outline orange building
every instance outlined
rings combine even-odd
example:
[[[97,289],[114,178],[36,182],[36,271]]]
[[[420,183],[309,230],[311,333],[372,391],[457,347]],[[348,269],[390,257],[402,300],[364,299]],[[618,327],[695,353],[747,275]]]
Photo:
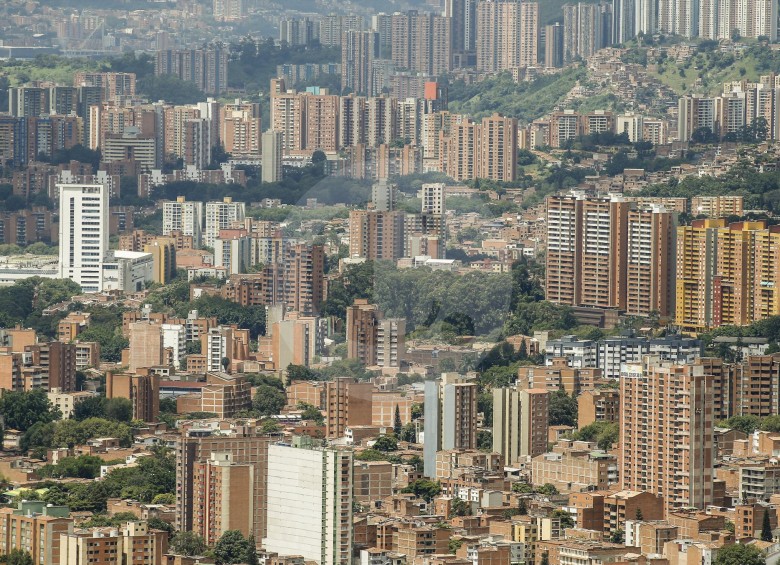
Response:
[[[713,465],[714,455],[713,436],[712,379],[704,375],[702,366],[678,366],[660,363],[656,357],[646,357],[643,365],[626,365],[621,372],[620,449],[620,476],[622,489],[634,491],[645,491],[662,496],[667,510],[692,507],[703,509],[713,501]]]
[[[239,530],[245,536],[253,535],[254,527],[254,479],[255,465],[248,463],[240,464],[234,462],[232,453],[213,452],[208,460],[195,463],[193,471],[193,515],[196,531],[209,546],[213,546],[227,530]]]
[[[27,552],[31,555],[34,564],[60,563],[61,535],[70,533],[73,529],[73,519],[69,517],[69,512],[66,507],[58,506],[51,506],[39,501],[22,501],[17,509],[7,508],[0,508],[0,554],[5,555],[16,549]]]
[[[106,377],[106,398],[124,398],[129,399],[133,407],[133,418],[147,422],[156,422],[159,415],[159,388],[160,376],[153,374],[132,374],[107,372]]]
[[[168,548],[168,535],[166,531],[149,529],[147,522],[129,522],[119,530],[115,528],[96,528],[89,530],[78,530],[61,536],[60,565],[81,565],[85,563],[91,563],[95,565],[116,565],[123,563],[138,565],[162,565]]]
[[[372,401],[373,385],[369,383],[362,383],[347,377],[341,377],[325,383],[324,404],[323,409],[325,413],[326,437],[331,438],[338,438],[343,437],[346,427],[351,426],[372,425]]]

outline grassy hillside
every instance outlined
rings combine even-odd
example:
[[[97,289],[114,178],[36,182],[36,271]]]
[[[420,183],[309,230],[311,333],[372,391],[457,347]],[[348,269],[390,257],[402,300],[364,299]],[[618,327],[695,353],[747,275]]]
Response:
[[[757,81],[761,75],[780,72],[780,54],[762,46],[756,45],[735,53],[723,53],[716,50],[702,49],[694,56],[680,63],[664,57],[657,61],[648,61],[656,64],[658,68],[648,73],[653,76],[675,91],[679,95],[695,93],[708,94],[716,94],[722,91],[723,82],[739,80]]]
[[[505,116],[518,118],[522,122],[530,122],[548,113],[565,98],[566,94],[573,88],[578,80],[583,80],[587,75],[587,70],[579,67],[570,67],[555,75],[541,77],[533,82],[516,84],[507,73],[468,86],[459,81],[451,85],[449,93],[450,100],[449,109],[454,112],[468,114],[477,118],[485,117],[497,112]]]

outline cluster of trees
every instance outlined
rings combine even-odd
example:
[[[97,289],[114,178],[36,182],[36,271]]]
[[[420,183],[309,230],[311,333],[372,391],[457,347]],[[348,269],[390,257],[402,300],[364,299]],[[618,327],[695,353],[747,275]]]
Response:
[[[610,422],[598,421],[583,427],[572,434],[572,439],[590,442],[596,442],[601,450],[607,450],[611,449],[612,445],[619,441],[619,425],[615,422]]]
[[[87,455],[73,457],[65,457],[56,464],[45,465],[38,470],[38,475],[43,478],[64,478],[68,477],[75,478],[94,479],[100,475],[100,468],[105,462],[98,457]]]
[[[328,381],[338,377],[348,377],[363,381],[369,380],[373,375],[356,359],[345,359],[336,361],[325,367],[314,369],[299,365],[289,365],[287,369],[288,382],[301,381]]]
[[[549,404],[548,402],[549,418],[549,424],[554,426],[559,425],[577,427],[578,407],[576,396],[567,394],[565,390],[562,388],[549,395]]]
[[[230,46],[235,56],[231,62],[229,78],[230,86],[244,87],[250,90],[266,90],[271,79],[277,77],[276,67],[284,63],[326,63],[339,62],[341,58],[341,50],[337,47],[325,47],[319,44],[314,44],[302,46],[283,44],[277,46],[271,37],[260,43],[249,36]]]
[[[248,175],[247,188],[234,184],[214,184],[191,181],[179,181],[159,187],[154,191],[153,198],[171,200],[178,196],[184,196],[188,199],[204,201],[219,200],[228,196],[243,202],[256,202],[266,198],[280,199],[283,204],[302,204],[309,198],[316,198],[319,203],[330,204],[342,203],[358,205],[370,200],[370,183],[364,181],[326,176],[323,167],[325,157],[323,152],[315,152],[312,158],[313,163],[305,167],[289,167],[285,169],[283,181],[271,183],[261,183],[259,179]]]
[[[719,177],[705,176],[688,176],[682,180],[670,179],[665,183],[648,186],[640,191],[641,196],[670,196],[691,198],[700,195],[707,196],[740,195],[745,197],[745,209],[767,209],[771,211],[780,210],[780,171],[759,172],[747,162],[743,161]]]
[[[26,246],[27,247],[21,247],[15,244],[6,244],[0,245],[0,255],[4,256],[9,255],[29,254],[34,255],[58,255],[58,246],[49,246],[42,242],[37,242]]]
[[[170,541],[170,548],[174,553],[188,557],[205,556],[214,558],[217,565],[231,565],[235,564],[258,565],[258,558],[256,552],[256,544],[253,536],[246,537],[238,530],[228,530],[222,535],[213,548],[209,548],[201,536],[193,532],[178,532],[173,535]]]
[[[90,324],[79,336],[79,340],[86,342],[93,341],[100,344],[102,361],[117,362],[121,361],[122,350],[129,346],[129,340],[122,335],[122,315],[125,309],[121,307],[111,306],[113,307],[90,307],[83,310],[90,313]]]
[[[45,454],[46,449],[54,448],[71,447],[83,444],[90,439],[98,437],[115,437],[119,439],[121,446],[126,447],[130,446],[132,442],[132,427],[126,423],[109,420],[102,418],[87,418],[81,421],[71,419],[54,421],[48,423],[38,422],[27,429],[21,439],[21,447],[24,452],[30,450],[39,455]]]
[[[71,280],[43,279],[39,277],[32,277],[20,281],[11,286],[0,288],[0,327],[10,328],[19,325],[32,328],[45,336],[53,338],[56,334],[57,318],[43,316],[43,310],[50,306],[69,299],[81,292],[80,286]]]
[[[750,435],[757,430],[771,432],[780,432],[780,415],[775,415],[767,416],[762,418],[757,416],[749,415],[743,416],[733,416],[717,423],[719,427],[738,430]]]
[[[467,84],[462,81],[455,81],[449,85],[450,110],[457,113],[465,113],[478,118],[488,116],[495,112],[518,119],[523,122],[530,122],[552,111],[575,85],[578,80],[583,80],[587,75],[586,69],[576,66],[557,74],[539,77],[529,82],[516,83],[508,72],[477,83]]]
[[[200,317],[216,317],[219,324],[235,324],[240,328],[249,330],[251,338],[255,339],[265,333],[265,308],[261,306],[243,306],[218,296],[202,296],[191,302],[187,299],[177,305],[174,309],[177,315],[185,318],[190,310],[197,310]]]
[[[164,448],[155,448],[150,456],[139,458],[136,466],[117,468],[109,472],[105,478],[99,481],[73,482],[42,481],[39,491],[30,491],[23,493],[26,499],[39,499],[50,504],[67,506],[73,511],[88,511],[100,513],[106,512],[106,503],[109,498],[130,498],[146,503],[152,503],[158,495],[170,495],[165,500],[170,500],[170,496],[175,493],[175,458],[170,451]]]

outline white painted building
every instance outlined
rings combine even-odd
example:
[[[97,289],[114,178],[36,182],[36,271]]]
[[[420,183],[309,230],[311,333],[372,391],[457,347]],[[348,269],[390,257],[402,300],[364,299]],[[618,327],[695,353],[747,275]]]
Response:
[[[162,232],[166,235],[173,231],[180,231],[186,236],[193,236],[195,247],[200,247],[202,239],[203,221],[203,202],[190,202],[186,201],[185,197],[178,197],[176,201],[163,202],[163,223]]]
[[[267,536],[263,540],[263,546],[267,551],[285,555],[300,555],[321,565],[339,565],[352,562],[351,551],[353,540],[353,495],[352,491],[353,455],[351,450],[312,446],[311,437],[295,437],[292,445],[282,444],[270,445],[268,453],[267,514]]]
[[[205,208],[205,223],[204,242],[206,246],[213,247],[215,241],[219,236],[220,230],[229,228],[233,222],[243,221],[245,217],[246,205],[242,202],[235,202],[229,197],[225,197],[222,202],[207,202]]]
[[[161,328],[163,340],[163,348],[172,350],[172,362],[174,367],[178,368],[182,359],[186,354],[187,331],[185,326],[180,324],[162,324]]]
[[[103,260],[109,247],[108,220],[109,191],[103,184],[58,184],[60,221],[59,238],[59,277],[73,280],[81,286],[84,292],[100,292],[103,288]]]
[[[116,250],[108,252],[102,265],[102,282],[101,291],[119,290],[125,292],[137,292],[143,290],[147,284],[154,281],[154,261],[151,253]]]

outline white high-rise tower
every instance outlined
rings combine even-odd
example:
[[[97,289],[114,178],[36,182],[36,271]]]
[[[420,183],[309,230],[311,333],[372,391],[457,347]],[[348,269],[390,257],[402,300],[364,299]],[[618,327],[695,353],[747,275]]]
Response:
[[[84,292],[99,292],[102,288],[103,262],[109,245],[108,224],[108,215],[109,197],[107,188],[100,184],[58,184],[60,207],[60,216],[59,241],[60,277],[73,280],[79,284]]]

